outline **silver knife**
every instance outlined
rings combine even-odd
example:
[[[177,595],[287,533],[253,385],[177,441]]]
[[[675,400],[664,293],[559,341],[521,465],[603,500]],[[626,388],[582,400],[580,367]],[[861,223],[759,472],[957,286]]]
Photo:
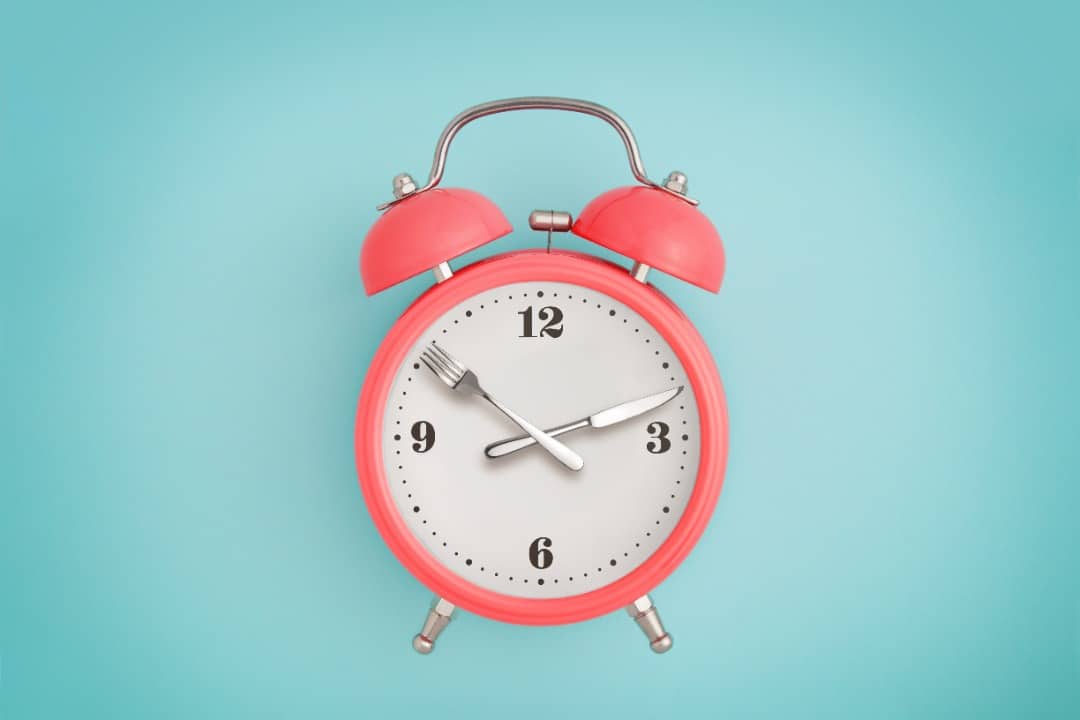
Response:
[[[544,430],[547,434],[553,437],[585,427],[602,428],[633,418],[656,408],[668,402],[681,393],[684,386],[679,386],[641,398],[622,403],[600,411],[586,418],[560,426]],[[531,437],[526,435],[492,443],[485,448],[484,453],[489,458],[498,458],[534,445],[536,441]]]

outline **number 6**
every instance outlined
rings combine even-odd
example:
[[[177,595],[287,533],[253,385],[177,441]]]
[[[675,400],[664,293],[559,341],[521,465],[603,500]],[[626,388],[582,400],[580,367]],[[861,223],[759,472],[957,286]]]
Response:
[[[532,566],[538,569],[547,569],[552,563],[554,558],[551,550],[547,549],[551,547],[552,543],[551,539],[546,537],[539,537],[532,542],[529,547],[529,559]]]

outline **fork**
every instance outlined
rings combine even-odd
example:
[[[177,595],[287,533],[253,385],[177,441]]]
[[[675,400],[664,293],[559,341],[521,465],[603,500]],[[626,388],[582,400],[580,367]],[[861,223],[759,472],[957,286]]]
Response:
[[[569,469],[575,471],[582,470],[584,460],[576,453],[544,431],[530,423],[487,393],[480,385],[477,376],[464,365],[433,341],[430,347],[423,350],[420,358],[430,370],[452,390],[464,392],[481,397],[503,413],[536,441],[540,445]]]

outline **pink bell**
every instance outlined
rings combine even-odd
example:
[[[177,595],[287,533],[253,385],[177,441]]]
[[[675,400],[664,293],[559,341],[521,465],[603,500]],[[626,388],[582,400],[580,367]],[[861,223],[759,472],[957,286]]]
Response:
[[[724,272],[724,253],[720,236],[714,226],[700,210],[666,190],[642,185],[617,188],[603,193],[588,204],[572,227],[572,233],[635,260],[639,264],[655,268],[714,293],[719,290]],[[668,190],[679,185],[685,191],[685,177],[680,173],[672,173],[668,180]]]
[[[363,245],[360,266],[366,293],[372,295],[422,272],[429,271],[443,263],[511,232],[511,225],[504,215],[489,199],[474,191],[458,188],[430,190],[404,197],[390,206],[368,232]]]

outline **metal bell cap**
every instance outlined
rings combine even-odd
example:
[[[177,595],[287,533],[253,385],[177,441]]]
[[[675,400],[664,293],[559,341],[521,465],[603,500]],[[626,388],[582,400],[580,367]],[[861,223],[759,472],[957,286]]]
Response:
[[[504,214],[488,199],[477,192],[460,188],[445,188],[419,192],[392,205],[374,224],[365,237],[361,254],[360,267],[366,293],[372,295],[487,243],[510,233],[512,228]]]
[[[585,207],[571,229],[576,235],[714,293],[720,289],[725,267],[724,251],[719,233],[705,215],[694,206],[670,193],[658,188],[638,185],[615,188],[600,195]]]

